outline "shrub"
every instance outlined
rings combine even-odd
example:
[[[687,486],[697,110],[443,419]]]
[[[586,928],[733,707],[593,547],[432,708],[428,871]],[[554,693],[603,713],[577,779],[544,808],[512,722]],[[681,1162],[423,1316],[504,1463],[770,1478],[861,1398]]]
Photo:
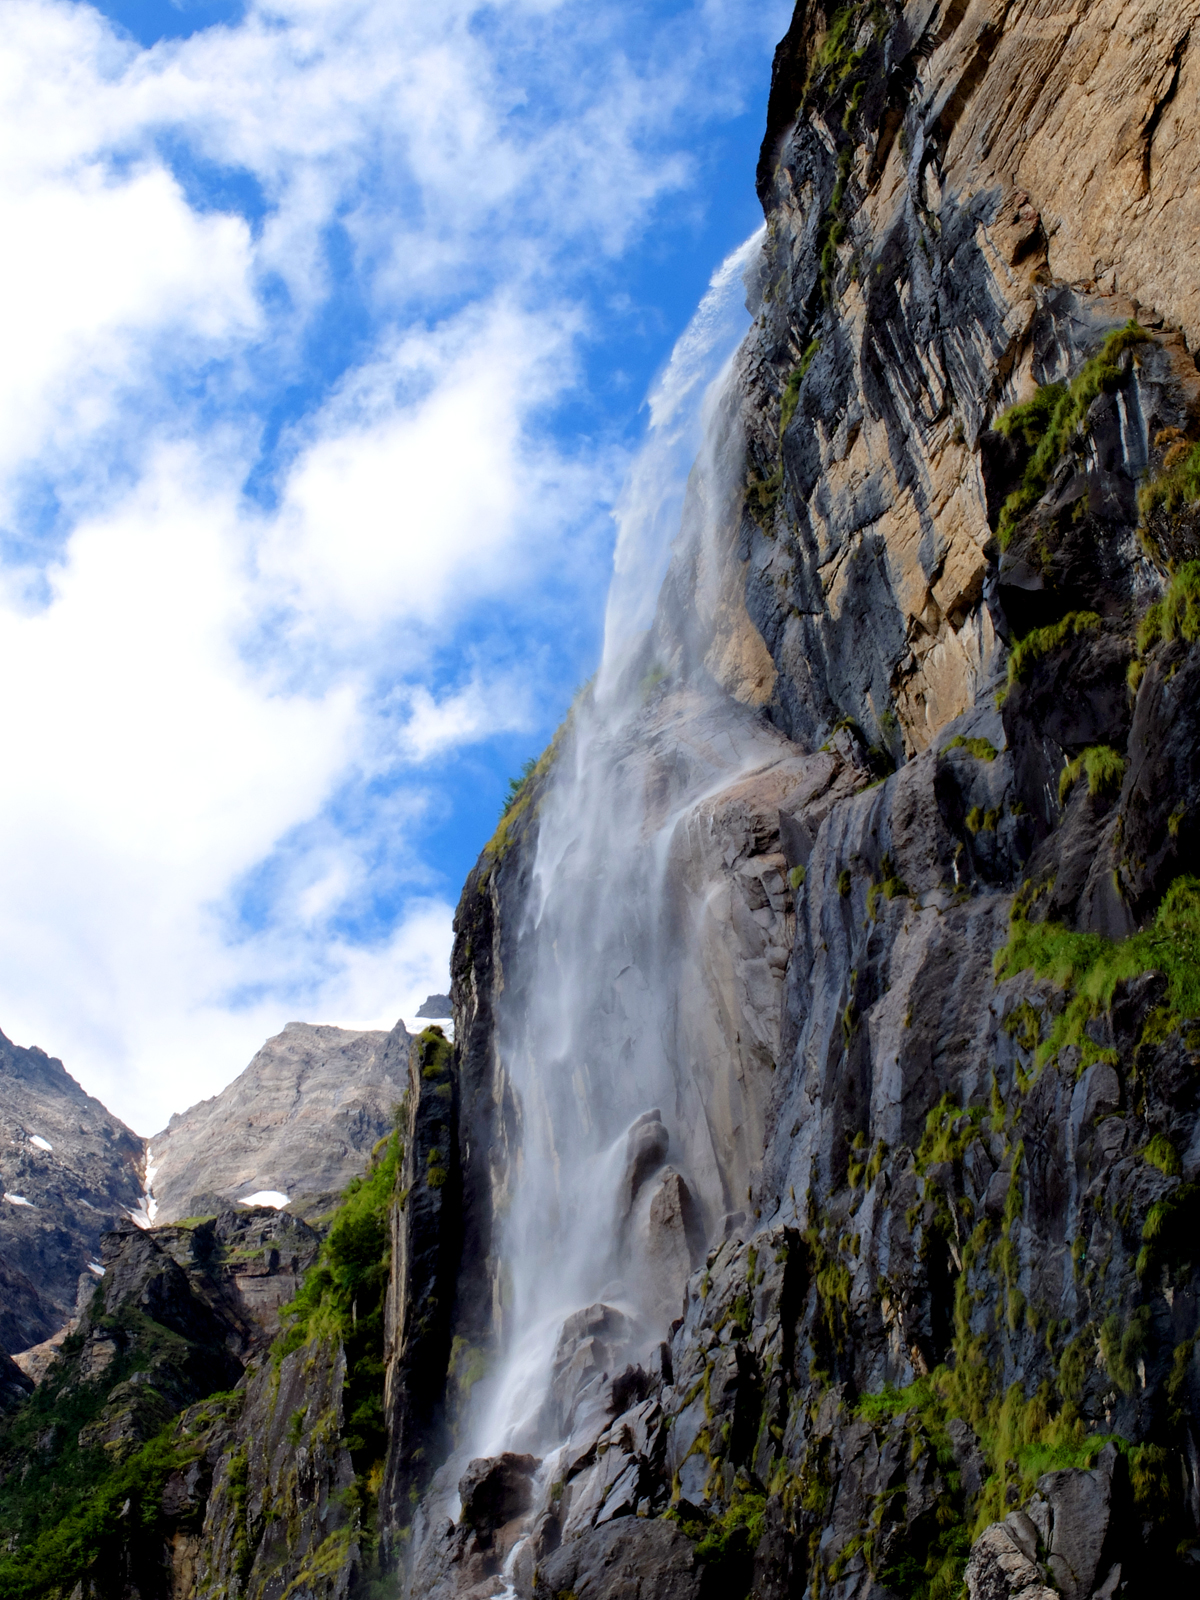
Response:
[[[1086,774],[1089,795],[1114,794],[1119,792],[1127,764],[1119,752],[1106,745],[1090,746],[1062,769],[1059,780],[1059,803],[1063,804],[1071,788],[1079,777]]]

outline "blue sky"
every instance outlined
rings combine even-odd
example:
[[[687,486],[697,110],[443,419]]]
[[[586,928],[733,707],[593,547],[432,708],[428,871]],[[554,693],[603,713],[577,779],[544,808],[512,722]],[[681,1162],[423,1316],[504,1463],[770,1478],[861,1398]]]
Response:
[[[385,1027],[445,982],[452,908],[515,770],[542,747],[597,658],[618,493],[647,421],[643,399],[720,260],[760,222],[752,185],[773,47],[789,20],[785,4],[420,3],[349,0],[114,0],[103,6],[8,0],[0,57],[3,372],[0,376],[0,661],[7,781],[0,791],[0,1029],[59,1055],[87,1087],[144,1134],[235,1076],[261,1041],[291,1018]]]

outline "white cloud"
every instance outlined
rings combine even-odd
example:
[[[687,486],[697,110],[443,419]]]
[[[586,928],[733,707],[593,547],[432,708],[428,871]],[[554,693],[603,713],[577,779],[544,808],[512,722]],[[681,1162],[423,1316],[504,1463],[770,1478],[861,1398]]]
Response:
[[[80,3],[8,0],[0,46],[0,519],[9,551],[0,570],[0,706],[0,1027],[14,1039],[43,1044],[143,1133],[226,1082],[289,1017],[386,1027],[446,985],[451,913],[442,879],[411,841],[444,799],[432,768],[477,740],[534,727],[563,685],[540,681],[553,634],[578,624],[579,590],[597,574],[598,531],[621,458],[602,437],[567,450],[544,423],[576,381],[596,260],[629,247],[663,198],[691,181],[693,129],[741,93],[729,43],[776,28],[768,12],[705,4],[641,27],[614,3],[251,0],[243,21],[141,50]],[[251,503],[242,489],[280,408],[284,443],[266,463],[278,496]],[[321,331],[348,307],[352,333]]]

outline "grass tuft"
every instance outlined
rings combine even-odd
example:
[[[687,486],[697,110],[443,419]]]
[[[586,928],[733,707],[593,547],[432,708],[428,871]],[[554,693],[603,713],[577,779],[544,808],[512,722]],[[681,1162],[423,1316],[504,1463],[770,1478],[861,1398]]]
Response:
[[[1200,501],[1200,442],[1187,446],[1174,445],[1164,463],[1164,470],[1153,480],[1142,487],[1138,495],[1139,509],[1144,523],[1153,512],[1160,509],[1172,515],[1185,506]]]
[[[1062,646],[1068,639],[1100,626],[1101,618],[1095,612],[1071,612],[1055,623],[1032,631],[1014,644],[1009,657],[1007,681],[998,698],[1001,703],[1012,686],[1025,677],[1036,661]]]
[[[1065,766],[1060,774],[1058,792],[1060,805],[1064,803],[1071,788],[1081,776],[1086,775],[1089,795],[1112,795],[1119,792],[1127,765],[1120,753],[1105,744],[1089,747]]]

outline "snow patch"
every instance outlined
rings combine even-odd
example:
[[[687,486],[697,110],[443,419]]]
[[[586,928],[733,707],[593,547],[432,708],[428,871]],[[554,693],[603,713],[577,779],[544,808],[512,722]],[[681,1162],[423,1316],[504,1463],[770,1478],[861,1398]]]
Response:
[[[249,1196],[240,1198],[237,1203],[249,1206],[263,1206],[281,1209],[289,1203],[288,1195],[276,1190],[257,1191]]]
[[[98,1277],[104,1277],[106,1269],[100,1264],[94,1261],[89,1261],[87,1265],[89,1270]]]
[[[10,1203],[19,1206],[34,1208],[33,1203],[29,1201],[26,1197],[13,1193],[5,1192],[3,1198]]]
[[[52,1152],[53,1148],[52,1144],[41,1136],[31,1135],[30,1142],[39,1149],[46,1152]]]

